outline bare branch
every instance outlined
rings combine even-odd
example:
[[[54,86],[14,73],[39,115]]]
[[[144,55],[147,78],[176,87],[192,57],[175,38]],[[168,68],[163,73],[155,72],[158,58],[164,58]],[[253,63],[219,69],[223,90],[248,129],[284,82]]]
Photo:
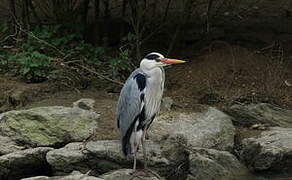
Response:
[[[27,30],[22,29],[22,27],[18,25],[18,29],[22,32],[28,35],[41,42],[57,51],[57,52],[63,56],[65,56],[65,53],[64,53],[55,46],[51,44],[46,41],[41,39],[36,36],[31,32],[25,31]]]
[[[163,21],[165,21],[168,14],[169,9],[171,2],[171,0],[168,0],[168,1],[165,11],[164,18],[163,16]]]
[[[123,83],[119,81],[112,79],[97,72],[85,66],[83,66],[79,64],[74,64],[78,66],[79,66],[79,67],[84,69],[91,73],[92,73],[98,76],[99,78],[104,79],[113,83],[117,84],[121,86],[123,86]]]
[[[209,33],[210,27],[210,21],[209,23],[210,15],[210,11],[212,7],[213,1],[214,0],[209,0],[208,3],[207,9],[206,24],[206,32]]]

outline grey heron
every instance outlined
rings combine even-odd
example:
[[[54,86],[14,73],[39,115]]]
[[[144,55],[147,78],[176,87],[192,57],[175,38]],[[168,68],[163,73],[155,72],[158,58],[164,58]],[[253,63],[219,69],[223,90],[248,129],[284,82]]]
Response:
[[[136,170],[136,155],[140,145],[142,144],[142,147],[144,159],[144,167],[147,168],[147,158],[145,140],[146,132],[150,126],[159,110],[164,89],[165,73],[163,67],[172,64],[184,63],[185,61],[175,59],[165,58],[161,53],[152,52],[144,57],[140,63],[140,68],[133,71],[125,83],[121,91],[118,102],[117,109],[117,125],[121,133],[122,152],[126,157],[130,156],[134,156],[133,170]]]

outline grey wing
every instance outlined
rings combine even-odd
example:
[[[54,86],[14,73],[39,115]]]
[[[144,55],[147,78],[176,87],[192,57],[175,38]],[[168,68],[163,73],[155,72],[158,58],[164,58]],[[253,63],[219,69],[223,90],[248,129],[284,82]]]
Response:
[[[143,79],[142,75],[146,78],[142,71],[138,69],[132,73],[124,85],[120,94],[120,95],[117,108],[117,116],[118,114],[117,120],[117,124],[120,129],[121,132],[123,137],[125,136],[128,130],[134,121],[136,117],[140,114],[142,105],[142,98],[140,97],[144,96],[144,88],[141,88],[141,82],[139,82],[139,79]],[[141,78],[137,78],[137,77],[141,75]],[[146,84],[146,79],[145,82]]]

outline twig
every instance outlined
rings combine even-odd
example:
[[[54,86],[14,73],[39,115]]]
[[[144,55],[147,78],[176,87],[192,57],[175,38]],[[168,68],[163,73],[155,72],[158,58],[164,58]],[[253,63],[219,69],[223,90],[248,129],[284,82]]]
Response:
[[[3,43],[11,37],[15,37],[17,34],[17,32],[16,32],[13,34],[9,35],[4,38],[2,38],[4,39],[0,41],[0,44]]]
[[[64,59],[68,57],[68,55],[67,55],[60,50],[56,47],[53,45],[49,43],[44,40],[41,39],[36,36],[31,32],[27,32],[27,31],[22,29],[20,25],[17,21],[16,17],[14,17],[16,22],[16,25],[21,32],[22,30],[22,32],[27,34],[39,41],[54,49],[60,54],[63,56],[65,56]],[[90,69],[86,67],[79,64],[74,64],[92,73],[97,75],[99,78],[104,79],[119,85],[122,86],[123,86],[123,83],[121,82],[110,78],[98,73],[97,72]],[[75,61],[70,61],[73,62]]]
[[[39,25],[41,22],[41,21],[38,15],[37,14],[36,10],[32,2],[32,0],[29,0],[28,2],[29,4],[28,5],[31,10],[33,14],[33,15],[38,23]]]
[[[166,23],[161,23],[159,26],[149,33],[149,35],[145,37],[145,38],[141,40],[140,44],[142,44],[149,39],[158,32],[164,27]]]
[[[112,82],[121,86],[123,86],[123,83],[119,81],[112,79],[97,72],[85,66],[79,64],[76,62],[82,62],[82,60],[74,60],[65,62],[61,62],[60,59],[54,59],[55,62],[61,64],[59,65],[64,66],[72,69],[73,68],[67,65],[70,64],[74,63],[74,65],[75,65],[82,68],[83,69],[87,70],[87,71],[96,75],[101,79],[104,79],[108,81]]]
[[[97,72],[87,67],[83,66],[79,64],[74,64],[88,71],[89,72],[90,72],[98,76],[99,78],[104,79],[119,85],[122,86],[123,86],[123,83],[119,81],[112,79]]]
[[[191,0],[187,0],[184,5],[183,11],[184,9],[184,11],[181,18],[181,22],[176,26],[176,30],[173,36],[172,35],[172,39],[168,48],[166,55],[168,56],[170,52],[171,52],[175,45],[175,43],[177,40],[177,38],[180,32],[182,27],[185,25],[189,18],[192,11],[192,5],[193,1]]]
[[[213,1],[214,0],[209,0],[208,3],[207,10],[206,25],[206,32],[209,33],[210,29],[210,20],[209,22],[210,16],[210,11],[212,7]]]
[[[171,2],[171,0],[168,0],[167,4],[164,15],[163,20],[164,21],[165,21],[168,14],[169,9]]]
[[[70,61],[62,62],[64,64],[69,64],[79,62],[84,62],[81,60],[74,60]],[[62,58],[62,60],[63,60],[63,59]]]
[[[48,46],[54,49],[60,54],[63,56],[65,56],[65,53],[64,53],[55,46],[49,43],[44,40],[41,39],[36,36],[31,32],[29,32],[23,29],[20,24],[17,20],[17,19],[14,15],[13,17],[15,21],[15,24],[16,28],[17,28],[22,32],[32,37]]]
[[[67,55],[64,53],[56,47],[53,45],[49,43],[44,40],[41,39],[36,36],[31,32],[26,32],[28,31],[24,30],[20,27],[19,26],[19,30],[24,33],[32,37],[41,42],[57,51],[57,52],[63,56]]]
[[[286,86],[291,87],[292,85],[288,80],[285,80],[284,82]]]

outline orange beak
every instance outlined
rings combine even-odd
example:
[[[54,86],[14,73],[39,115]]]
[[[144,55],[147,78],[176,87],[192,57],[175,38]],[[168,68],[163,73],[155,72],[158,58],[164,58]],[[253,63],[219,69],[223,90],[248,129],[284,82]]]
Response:
[[[175,59],[165,58],[161,58],[160,61],[161,62],[168,64],[174,64],[185,63],[186,61]]]

